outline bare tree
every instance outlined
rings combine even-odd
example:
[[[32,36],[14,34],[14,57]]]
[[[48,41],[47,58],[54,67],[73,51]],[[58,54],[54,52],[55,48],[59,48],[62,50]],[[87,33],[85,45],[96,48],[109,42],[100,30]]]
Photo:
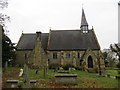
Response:
[[[2,13],[0,13],[0,25],[2,25],[3,26],[5,31],[8,32],[6,24],[6,22],[10,21],[10,17]],[[0,9],[3,10],[3,9],[8,7],[8,0],[0,0]]]
[[[120,68],[120,45],[119,47],[120,44],[114,44],[114,47],[111,43],[110,48],[113,52],[115,52],[118,57],[119,63],[118,64],[118,68]]]
[[[98,72],[101,77],[102,74],[101,64],[100,60],[102,56],[101,57],[101,52],[97,52],[97,55],[96,55],[98,62]]]
[[[0,0],[0,8],[3,9],[7,7],[8,5],[8,0]]]

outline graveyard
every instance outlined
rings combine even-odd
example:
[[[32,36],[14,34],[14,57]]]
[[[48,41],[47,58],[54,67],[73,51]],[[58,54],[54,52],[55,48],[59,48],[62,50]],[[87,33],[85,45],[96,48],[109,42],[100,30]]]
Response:
[[[45,77],[44,72],[44,70],[42,69],[37,71],[37,72],[36,74],[36,69],[30,69],[29,68],[26,79],[27,77],[31,82],[34,81],[32,82],[34,83],[30,84],[30,88],[118,88],[120,81],[113,77],[117,75],[118,75],[118,71],[116,70],[106,70],[104,73],[104,75],[107,75],[107,77],[103,76],[99,76],[99,74],[97,73],[90,73],[80,70],[73,70],[69,71],[69,73],[67,72],[63,73],[63,72],[61,73],[57,71],[52,69],[48,69],[47,71],[47,75]],[[6,80],[11,80],[13,81],[18,80],[18,81],[22,80],[20,76],[19,76],[21,67],[8,67],[6,71],[4,73],[3,71],[2,77],[3,81],[2,79],[2,84],[3,88],[19,88],[18,86],[20,83],[17,83],[16,86],[12,86],[6,82],[8,81]],[[56,84],[55,81],[56,83],[55,79],[56,79],[55,75],[61,75],[63,76],[67,74],[68,75],[77,75],[76,80],[76,84]],[[21,84],[22,86],[21,88],[24,88],[29,87],[24,84],[27,82],[22,82]]]
[[[120,42],[117,41],[118,37],[116,25],[117,26],[116,10],[115,10],[117,3],[118,3],[118,10],[120,7],[120,0],[119,3],[117,1],[108,3],[108,2],[104,4],[103,2],[93,3],[89,3],[85,0],[84,2],[81,0],[57,0],[38,0],[34,1],[30,0],[26,1],[18,0],[19,1],[13,0],[12,1],[6,0],[0,0],[0,8],[2,11],[0,14],[0,46],[1,63],[2,67],[0,69],[0,74],[2,81],[2,89],[28,89],[53,88],[80,88],[84,89],[85,88],[93,90],[93,88],[109,88],[116,89],[120,88]],[[4,8],[8,8],[8,4],[10,4],[9,9],[5,10]],[[88,19],[87,20],[86,15],[88,15]],[[81,14],[81,20],[79,19]],[[8,22],[12,22],[9,25]],[[80,10],[82,13],[80,14]]]

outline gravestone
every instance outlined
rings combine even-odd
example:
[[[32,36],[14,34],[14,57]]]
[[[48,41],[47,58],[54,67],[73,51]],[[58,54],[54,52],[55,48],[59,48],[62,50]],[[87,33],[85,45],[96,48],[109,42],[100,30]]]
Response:
[[[26,88],[30,88],[30,84],[29,75],[29,70],[27,64],[25,64],[24,67],[23,71],[23,75],[25,86]]]
[[[7,80],[6,82],[8,87],[9,85],[12,89],[13,88],[17,87],[18,80]]]
[[[20,71],[19,76],[22,77],[23,75],[23,69],[20,69]]]
[[[23,87],[24,81],[23,83],[23,78],[20,78],[20,80],[6,80],[7,87],[8,86],[12,88],[17,88],[15,87],[21,88],[25,88]],[[34,84],[38,81],[36,80],[30,80],[30,82],[31,86],[36,85]]]
[[[4,71],[6,71],[8,66],[8,61],[5,62],[5,67]]]
[[[58,73],[69,73],[69,71],[67,70],[58,70]]]
[[[47,71],[47,67],[44,66],[44,76],[42,77],[46,78],[48,70]]]
[[[74,85],[77,84],[77,74],[58,74],[60,75],[55,75],[55,84],[61,84],[72,85],[70,84]]]

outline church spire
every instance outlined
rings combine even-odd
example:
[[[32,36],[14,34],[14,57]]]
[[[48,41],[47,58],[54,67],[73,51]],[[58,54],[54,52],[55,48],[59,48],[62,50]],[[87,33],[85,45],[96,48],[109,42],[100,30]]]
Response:
[[[88,30],[88,24],[85,16],[84,9],[82,7],[82,12],[81,23],[81,27],[80,25],[81,30]]]

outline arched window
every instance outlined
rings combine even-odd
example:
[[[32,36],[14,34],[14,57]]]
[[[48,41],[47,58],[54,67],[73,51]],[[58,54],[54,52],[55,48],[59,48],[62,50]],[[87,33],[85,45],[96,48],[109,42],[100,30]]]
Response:
[[[70,53],[66,53],[66,58],[69,59],[70,57]]]
[[[57,52],[54,52],[53,55],[53,59],[57,59]]]
[[[79,59],[80,57],[80,53],[78,51],[77,55]]]
[[[25,59],[27,59],[27,53],[25,53]]]
[[[89,56],[88,59],[88,68],[93,68],[93,60],[91,56]]]
[[[80,62],[80,66],[82,66],[82,64],[83,60],[81,58]]]

